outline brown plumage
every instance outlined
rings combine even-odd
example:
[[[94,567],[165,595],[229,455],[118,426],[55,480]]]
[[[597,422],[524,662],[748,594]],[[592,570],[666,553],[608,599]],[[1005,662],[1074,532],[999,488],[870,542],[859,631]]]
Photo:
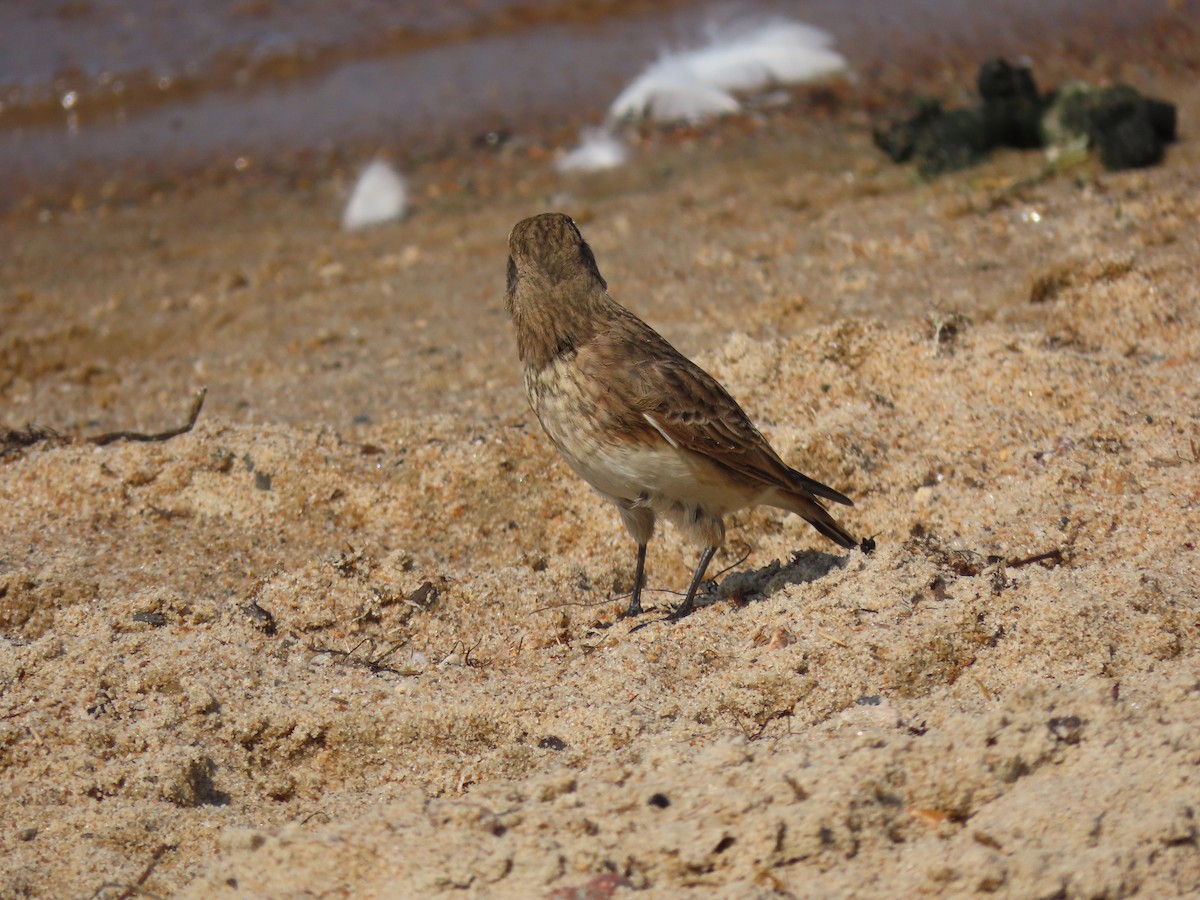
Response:
[[[830,540],[851,549],[857,541],[828,514],[821,500],[853,505],[844,495],[785,465],[726,389],[627,309],[612,300],[591,250],[570,218],[552,212],[520,221],[510,233],[506,308],[513,321],[530,404],[551,440],[576,472],[616,506],[639,551],[628,615],[640,614],[646,549],[658,516],[664,516],[705,549],[676,618],[689,614],[710,559],[724,540],[724,515],[745,507],[766,503],[798,514]]]

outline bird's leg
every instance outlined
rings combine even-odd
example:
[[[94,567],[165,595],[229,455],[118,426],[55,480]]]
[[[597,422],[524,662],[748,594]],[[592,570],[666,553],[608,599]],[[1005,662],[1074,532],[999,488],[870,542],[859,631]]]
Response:
[[[693,610],[695,597],[706,570],[717,550],[717,546],[707,546],[703,552],[694,574],[685,599],[670,617],[673,620],[678,620],[690,614]]]
[[[638,548],[634,583],[628,608],[626,612],[626,617],[630,618],[640,615],[642,611],[641,596],[644,578],[644,566],[647,547],[646,543],[639,543]]]

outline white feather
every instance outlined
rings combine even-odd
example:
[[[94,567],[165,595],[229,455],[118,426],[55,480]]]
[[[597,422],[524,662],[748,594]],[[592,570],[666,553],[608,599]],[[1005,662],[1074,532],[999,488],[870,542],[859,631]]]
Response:
[[[728,91],[700,82],[682,57],[668,56],[653,64],[618,96],[610,106],[609,117],[614,120],[646,117],[659,121],[694,121],[738,111],[740,104]]]
[[[381,160],[375,160],[364,169],[357,181],[343,215],[342,224],[347,231],[399,219],[405,211],[407,200],[407,186],[404,178],[387,163]]]
[[[709,42],[699,49],[663,54],[615,99],[609,113],[612,119],[648,117],[663,121],[697,120],[738,110],[739,104],[729,91],[754,91],[774,83],[796,83],[832,74],[847,68],[846,59],[832,49],[832,36],[820,29],[803,23],[777,19],[759,25],[710,31]]]
[[[555,163],[556,169],[561,172],[572,171],[594,171],[614,168],[620,166],[629,158],[629,147],[606,128],[584,128],[581,132],[580,141],[578,146],[562,155]]]
[[[756,90],[774,83],[796,83],[835,73],[847,67],[846,59],[832,49],[833,37],[820,29],[804,23],[781,20],[776,20],[753,27],[722,32],[712,31],[709,45],[687,54],[689,66],[696,78],[703,83],[729,90],[745,91]]]
[[[643,417],[673,448],[678,449],[678,444],[672,436],[648,413],[643,413]]]

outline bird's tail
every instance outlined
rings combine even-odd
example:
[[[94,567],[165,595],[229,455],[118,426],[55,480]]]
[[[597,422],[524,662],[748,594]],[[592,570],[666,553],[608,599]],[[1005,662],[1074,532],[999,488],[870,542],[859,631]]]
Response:
[[[775,505],[802,517],[826,538],[848,549],[852,549],[858,546],[858,541],[836,521],[816,498],[801,493],[776,491]],[[840,502],[850,505],[851,501],[831,489],[825,488],[829,493],[836,495]]]

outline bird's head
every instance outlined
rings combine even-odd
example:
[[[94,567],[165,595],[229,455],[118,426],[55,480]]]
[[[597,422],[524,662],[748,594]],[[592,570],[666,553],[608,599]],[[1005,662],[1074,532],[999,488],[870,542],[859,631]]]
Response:
[[[519,280],[533,281],[543,288],[570,282],[597,283],[603,291],[608,286],[600,274],[593,254],[571,217],[560,213],[545,213],[518,222],[509,234],[508,286],[510,293],[514,288],[514,283]]]
[[[599,330],[613,305],[607,294],[607,285],[598,268],[592,251],[569,216],[559,213],[546,213],[519,221],[510,232],[507,272],[506,308],[516,327],[520,356],[526,363],[543,364],[556,356],[572,351]]]

